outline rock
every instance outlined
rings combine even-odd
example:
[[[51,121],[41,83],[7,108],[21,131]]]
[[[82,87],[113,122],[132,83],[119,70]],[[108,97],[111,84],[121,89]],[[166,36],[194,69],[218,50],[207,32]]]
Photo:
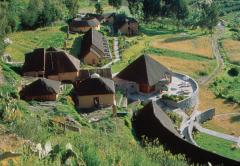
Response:
[[[12,44],[13,43],[9,38],[5,38],[4,41],[5,44]]]

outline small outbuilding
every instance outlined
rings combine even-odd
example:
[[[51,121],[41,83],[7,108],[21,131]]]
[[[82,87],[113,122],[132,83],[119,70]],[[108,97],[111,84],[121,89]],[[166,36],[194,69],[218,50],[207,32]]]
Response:
[[[23,100],[30,100],[47,101],[54,101],[57,99],[60,88],[61,82],[47,79],[43,78],[41,78],[24,87],[23,88],[20,92],[20,95]]]
[[[166,67],[161,64],[150,56],[148,55],[142,55],[134,61],[119,73],[117,75],[114,79],[116,86],[127,93],[142,93],[146,94],[153,93],[158,91],[160,92],[164,90],[169,83],[171,83],[172,79],[172,71],[171,71]]]
[[[90,78],[85,79],[84,81],[78,82],[76,83],[75,88],[76,103],[78,108],[95,108],[111,106],[116,105],[115,96],[115,89],[114,82],[110,79],[101,77],[97,74],[93,74]]]
[[[131,18],[127,18],[125,19],[124,20],[124,21],[119,23],[118,30],[118,32],[122,34],[122,35],[131,36],[137,35],[139,31],[139,25],[137,21],[135,19]]]
[[[91,29],[87,32],[86,32],[83,38],[81,46],[80,60],[82,60],[85,64],[94,66],[99,65],[105,61],[108,61],[112,59],[112,56],[109,47],[108,40],[99,32],[93,29]]]
[[[113,24],[115,19],[115,15],[117,14],[113,13],[105,13],[101,16],[103,16],[103,22],[109,24]]]
[[[86,17],[82,18],[76,18],[72,19],[72,20],[69,24],[69,29],[71,32],[75,32],[79,33],[86,32],[91,29],[98,30],[100,30],[100,24],[99,20],[95,17]]]

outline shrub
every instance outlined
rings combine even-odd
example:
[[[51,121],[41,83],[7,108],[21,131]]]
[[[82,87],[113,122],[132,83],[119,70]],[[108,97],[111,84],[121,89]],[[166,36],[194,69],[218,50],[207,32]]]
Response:
[[[239,69],[238,69],[235,67],[231,68],[229,71],[228,69],[228,74],[233,77],[235,77],[239,75]]]
[[[174,123],[177,128],[180,127],[181,121],[182,123],[182,118],[177,114],[173,112],[167,112],[167,114]]]
[[[172,95],[164,94],[162,97],[162,99],[166,100],[170,100],[176,102],[178,102],[183,100],[187,97],[180,95]]]

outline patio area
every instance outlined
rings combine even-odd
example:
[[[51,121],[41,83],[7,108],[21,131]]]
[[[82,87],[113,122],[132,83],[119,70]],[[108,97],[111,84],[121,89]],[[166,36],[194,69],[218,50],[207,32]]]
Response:
[[[175,75],[172,77],[172,81],[168,86],[168,91],[164,92],[163,94],[184,96],[189,97],[191,96],[194,91],[194,86],[193,86],[191,81],[190,80],[191,78],[187,76],[181,77],[177,75]]]
[[[167,91],[163,91],[160,95],[160,92],[154,92],[149,94],[145,94],[140,92],[130,93],[128,93],[128,98],[132,100],[148,101],[153,100],[151,101],[156,101],[160,99],[161,99],[162,95],[166,94],[169,95],[173,95],[184,96],[187,98],[191,97],[195,91],[196,91],[198,86],[196,82],[191,78],[188,76],[182,74],[174,73],[172,77],[172,81],[171,83],[167,85]]]

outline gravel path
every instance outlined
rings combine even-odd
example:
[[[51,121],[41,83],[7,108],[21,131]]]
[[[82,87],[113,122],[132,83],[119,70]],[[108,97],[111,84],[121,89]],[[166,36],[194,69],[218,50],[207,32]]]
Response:
[[[225,113],[216,115],[214,116],[216,117],[226,116],[231,115],[240,115],[240,113]]]
[[[213,72],[208,76],[206,77],[201,78],[199,82],[201,85],[205,85],[209,83],[215,78],[216,78],[217,74],[221,71],[224,65],[224,61],[222,56],[220,52],[219,45],[218,40],[219,42],[219,40],[222,36],[224,33],[224,27],[222,25],[218,25],[216,28],[216,32],[213,34],[212,39],[212,44],[213,54],[216,59],[217,65]]]
[[[230,141],[238,143],[240,141],[240,137],[238,137],[222,133],[218,132],[208,129],[204,128],[200,125],[197,123],[194,124],[196,129],[201,132],[206,134],[214,136],[220,138]]]

